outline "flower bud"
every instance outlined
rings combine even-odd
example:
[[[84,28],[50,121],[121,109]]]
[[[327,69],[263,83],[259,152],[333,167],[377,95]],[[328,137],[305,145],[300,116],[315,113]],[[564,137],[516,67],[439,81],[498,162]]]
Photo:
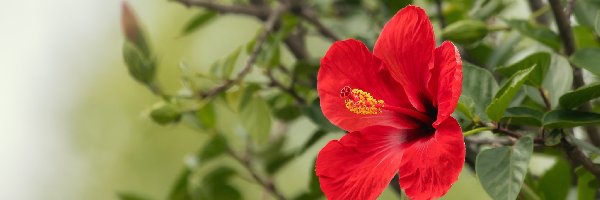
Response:
[[[146,54],[148,54],[148,49],[143,33],[142,29],[136,18],[134,10],[131,7],[126,1],[123,1],[121,5],[121,25],[127,41],[134,44],[141,50]]]
[[[488,34],[488,29],[485,23],[481,21],[475,20],[462,20],[451,24],[442,31],[442,34],[444,38],[456,43],[461,44],[471,44],[476,42],[484,38]]]

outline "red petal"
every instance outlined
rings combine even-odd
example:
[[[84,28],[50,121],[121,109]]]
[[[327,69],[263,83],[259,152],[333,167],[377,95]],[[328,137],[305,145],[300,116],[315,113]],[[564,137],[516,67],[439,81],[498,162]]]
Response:
[[[431,77],[428,84],[431,95],[438,110],[437,119],[433,125],[435,127],[448,118],[455,108],[461,93],[462,85],[462,64],[459,52],[451,42],[447,41],[435,50],[435,63],[434,67],[431,71]]]
[[[407,6],[399,11],[384,27],[374,47],[374,54],[379,58],[389,65],[389,69],[393,77],[404,86],[408,98],[414,107],[420,111],[425,112],[433,106],[428,104],[429,98],[426,88],[428,76],[428,69],[432,67],[433,63],[433,54],[435,46],[435,39],[432,25],[424,10],[418,7],[412,6]]]
[[[386,105],[392,105],[402,107],[410,107],[412,108],[405,95],[401,85],[396,82],[382,65],[381,61],[371,54],[366,46],[360,41],[350,39],[348,40],[335,42],[330,48],[321,61],[321,65],[318,74],[318,83],[317,87],[320,98],[322,111],[327,118],[334,124],[347,131],[357,131],[369,126],[378,125],[389,126],[398,128],[415,127],[415,122],[407,117],[391,111],[385,110],[381,114],[373,115],[360,115],[350,112],[345,106],[344,99],[340,97],[341,90],[346,86],[353,88],[360,89],[371,94],[376,99],[384,100]]]
[[[439,125],[435,133],[427,137],[408,142],[403,150],[402,162],[399,168],[399,179],[400,185],[404,190],[408,197],[413,200],[434,199],[441,197],[447,192],[453,183],[457,180],[464,163],[465,155],[465,146],[460,126],[454,118],[450,117]]]
[[[391,127],[376,126],[369,127],[359,132],[352,132],[345,135],[339,140],[330,141],[320,152],[317,158],[316,165],[316,173],[319,178],[321,188],[328,200],[341,200],[358,199],[363,200],[376,199],[389,183],[398,170],[398,167],[401,161],[401,142],[403,135],[402,131]]]

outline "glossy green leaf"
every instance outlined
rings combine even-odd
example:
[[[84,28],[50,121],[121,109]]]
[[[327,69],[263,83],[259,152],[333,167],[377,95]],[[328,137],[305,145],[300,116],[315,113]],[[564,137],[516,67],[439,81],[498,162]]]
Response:
[[[135,80],[141,83],[149,84],[153,81],[155,74],[156,68],[154,59],[149,56],[142,51],[133,44],[129,42],[125,42],[123,48],[123,57],[129,73]]]
[[[583,168],[580,167],[575,170],[577,177],[578,175],[577,184],[577,192],[578,200],[588,200],[595,199],[597,187],[594,187],[594,183],[598,183],[598,180],[596,180],[595,176]]]
[[[217,12],[213,11],[206,11],[201,13],[200,13],[193,17],[185,26],[181,34],[183,36],[187,35],[197,30],[208,23],[209,22],[217,16]]]
[[[155,122],[161,125],[165,125],[174,123],[178,122],[181,118],[181,113],[178,107],[172,104],[168,103],[160,103],[155,106],[153,110],[151,111],[150,116],[153,120]]]
[[[507,146],[483,150],[477,157],[476,162],[476,171],[478,179],[486,192],[495,200],[515,200],[520,191],[528,169],[528,165],[533,151],[533,139],[530,137],[523,137],[515,143],[515,145],[511,147]]]
[[[467,119],[473,121],[478,121],[479,119],[475,117],[475,104],[471,98],[465,95],[461,96],[458,103],[457,104],[455,112],[456,113],[458,112],[459,117]]]
[[[338,128],[338,127],[332,124],[323,114],[320,106],[319,99],[314,100],[310,105],[305,106],[302,110],[304,114],[305,115],[314,123],[320,128],[326,131],[331,132],[338,132],[342,130]]]
[[[469,100],[464,98],[467,97],[474,102],[474,108],[473,118],[478,118],[487,119],[487,115],[485,113],[486,106],[491,102],[492,98],[498,89],[498,85],[493,75],[487,70],[483,68],[467,63],[463,63],[463,79],[461,99],[464,103]],[[468,106],[468,104],[464,104]]]
[[[561,47],[561,42],[560,37],[546,26],[536,25],[532,24],[525,20],[508,20],[507,22],[510,26],[518,31],[522,34],[535,40],[555,50],[559,50]]]
[[[600,76],[600,48],[585,48],[587,49],[582,49],[578,50],[570,57],[570,61],[577,66],[585,69],[593,73],[598,76]]]
[[[543,82],[551,62],[551,54],[543,52],[539,52],[530,55],[523,59],[511,65],[505,67],[497,68],[497,71],[507,77],[509,77],[521,70],[529,68],[535,65],[536,67],[528,78],[525,84],[531,85],[535,87],[540,87]]]
[[[541,126],[542,124],[542,120],[544,113],[534,109],[526,107],[513,107],[506,109],[504,116],[501,121],[511,124],[516,125],[524,125]]]
[[[545,114],[543,121],[543,126],[546,128],[569,128],[578,126],[582,126],[590,124],[595,124],[600,123],[600,114],[594,113],[577,111],[565,110],[554,110]]]
[[[488,33],[487,25],[483,22],[478,20],[462,20],[451,24],[443,29],[442,34],[443,38],[459,44],[471,44],[479,41],[483,39]]]
[[[561,106],[562,107],[568,109],[572,109],[577,107],[593,99],[600,97],[600,83],[598,83],[591,85],[587,85],[576,90],[567,93],[562,96],[561,97],[559,101]]]
[[[256,94],[254,97],[248,100],[248,103],[240,108],[240,117],[243,125],[245,129],[251,136],[254,140],[260,143],[263,143],[267,141],[269,137],[271,128],[271,112],[266,102],[263,98]]]
[[[550,65],[549,70],[544,79],[543,88],[548,95],[549,99],[551,103],[555,107],[559,105],[559,98],[564,94],[572,90],[573,77],[572,76],[573,70],[570,65],[568,60],[564,57],[560,55],[556,54],[552,54],[552,61]],[[543,106],[543,100],[540,98],[538,102]],[[539,91],[537,94],[539,95]]]
[[[562,200],[566,199],[568,193],[571,186],[570,180],[572,180],[571,173],[572,175],[570,166],[568,162],[561,158],[557,158],[556,163],[547,171],[540,178],[538,182],[538,189],[542,194],[545,200]]]
[[[198,159],[200,163],[205,163],[221,155],[227,151],[227,141],[225,137],[224,137],[220,134],[215,134],[212,139],[206,142],[203,147],[199,154]]]
[[[497,121],[501,119],[506,109],[510,104],[516,94],[527,79],[528,77],[535,68],[534,66],[527,69],[519,71],[509,78],[507,82],[503,86],[496,94],[493,99],[491,103],[486,109],[486,112],[489,118],[495,121]]]

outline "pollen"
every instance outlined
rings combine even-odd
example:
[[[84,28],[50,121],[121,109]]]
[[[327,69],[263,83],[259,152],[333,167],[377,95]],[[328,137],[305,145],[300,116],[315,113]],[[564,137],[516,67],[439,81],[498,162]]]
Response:
[[[341,91],[340,96],[344,101],[345,107],[353,113],[361,115],[371,115],[380,114],[384,106],[384,101],[375,99],[370,93],[359,89],[353,89],[346,85]]]

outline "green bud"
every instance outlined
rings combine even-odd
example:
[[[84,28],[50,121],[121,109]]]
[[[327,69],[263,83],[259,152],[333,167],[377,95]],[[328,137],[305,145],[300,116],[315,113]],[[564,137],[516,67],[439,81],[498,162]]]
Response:
[[[451,24],[445,28],[442,32],[444,38],[456,43],[461,44],[471,44],[476,42],[484,38],[487,34],[489,30],[484,22],[476,20],[462,20]]]
[[[181,114],[180,109],[176,106],[172,104],[166,103],[160,103],[156,105],[155,105],[150,115],[153,120],[157,123],[161,125],[165,125],[178,122],[181,118]]]
[[[144,53],[138,48],[133,44],[129,42],[125,42],[123,49],[123,56],[129,72],[132,77],[136,80],[140,82],[148,85],[153,81],[156,69],[154,59],[150,57]]]
[[[121,5],[121,24],[125,37],[127,41],[133,43],[138,48],[143,51],[144,54],[149,55],[149,49],[144,36],[143,31],[140,24],[137,19],[134,11],[129,4],[124,0]]]

